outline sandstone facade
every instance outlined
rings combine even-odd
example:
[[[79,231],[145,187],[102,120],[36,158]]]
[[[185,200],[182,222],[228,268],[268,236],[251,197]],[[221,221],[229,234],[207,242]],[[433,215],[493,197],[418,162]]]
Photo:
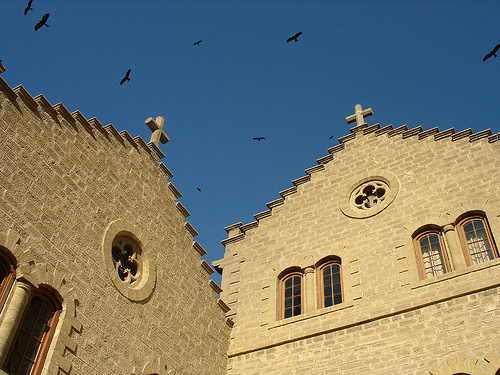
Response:
[[[463,244],[459,234],[461,219],[478,215],[490,224],[492,242],[500,243],[500,137],[489,130],[474,134],[469,130],[462,131],[400,127],[367,125],[362,116],[356,127],[311,168],[276,200],[267,204],[269,210],[255,215],[256,221],[248,224],[237,223],[227,228],[225,258],[212,264],[222,271],[222,297],[231,309],[227,314],[234,322],[230,344],[228,374],[415,374],[499,374],[500,259],[496,251],[493,259],[477,264],[468,264],[466,258],[467,244]],[[444,274],[429,278],[419,272],[418,247],[413,239],[419,234],[431,229],[439,233],[451,268]],[[336,259],[342,270],[342,303],[321,308],[321,279],[318,275],[321,259]],[[292,271],[302,280],[301,313],[285,318],[279,311],[285,308],[280,281]],[[368,190],[356,198],[351,195],[371,182],[378,183],[384,196],[382,202]]]
[[[43,367],[42,374],[160,374],[225,374],[230,328],[225,320],[226,305],[216,298],[221,289],[208,277],[214,270],[200,257],[206,252],[193,238],[197,231],[185,220],[189,213],[177,200],[181,194],[169,180],[171,173],[159,160],[163,155],[154,142],[147,144],[140,137],[133,138],[126,131],[118,132],[111,124],[103,127],[96,118],[88,120],[79,112],[69,113],[62,103],[54,106],[41,95],[34,98],[21,86],[12,89],[0,77],[0,251],[15,267],[15,279],[0,314],[0,366],[5,367],[19,323],[34,290],[45,289],[55,297],[62,307]]]

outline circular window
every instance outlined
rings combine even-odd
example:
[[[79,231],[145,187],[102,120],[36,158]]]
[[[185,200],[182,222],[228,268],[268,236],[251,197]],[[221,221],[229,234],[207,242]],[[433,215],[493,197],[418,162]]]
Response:
[[[103,241],[102,250],[105,265],[114,285],[122,295],[131,300],[138,301],[146,299],[153,291],[156,279],[156,268],[154,262],[150,257],[149,246],[144,242],[144,237],[138,228],[127,222],[122,220],[118,220],[111,223],[106,230]]]
[[[389,190],[389,186],[383,181],[373,180],[362,184],[355,189],[351,194],[350,201],[352,205],[358,209],[363,210],[368,210],[373,208],[383,202],[388,195]]]
[[[383,176],[380,174],[375,174],[357,181],[347,189],[345,189],[341,198],[340,209],[346,216],[353,218],[367,218],[375,215],[379,213],[389,206],[395,198],[399,190],[399,182],[395,176],[388,172],[383,171]]]
[[[140,280],[141,274],[141,249],[137,242],[130,238],[122,235],[115,238],[112,245],[112,249],[111,249],[114,267],[119,277],[124,283],[131,284],[135,283]]]

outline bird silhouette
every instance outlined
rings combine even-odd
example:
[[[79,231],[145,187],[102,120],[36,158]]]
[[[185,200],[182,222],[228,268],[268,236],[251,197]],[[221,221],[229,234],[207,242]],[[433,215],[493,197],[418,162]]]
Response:
[[[260,141],[265,139],[265,137],[254,137],[253,140],[256,140],[260,142]]]
[[[35,26],[34,30],[36,31],[41,28],[41,27],[45,25],[45,26],[49,27],[50,26],[46,23],[48,19],[50,14],[48,13],[46,13],[42,18]]]
[[[483,59],[483,61],[485,61],[489,58],[493,56],[497,57],[496,53],[500,48],[500,44],[497,44],[492,51],[487,54]]]
[[[333,135],[328,138],[331,139],[334,137],[334,136]]]
[[[198,41],[192,44],[195,45],[201,45],[199,44],[203,41],[201,40]]]
[[[293,40],[296,42],[298,41],[298,37],[303,33],[301,32],[296,33],[294,36],[289,37],[286,42],[288,43],[289,42]]]
[[[196,189],[200,192],[203,191],[199,188]]]
[[[129,69],[126,73],[125,75],[120,82],[120,86],[121,85],[125,82],[130,80],[129,76],[131,71],[131,69]]]
[[[27,14],[29,10],[33,10],[33,8],[31,8],[31,7],[33,0],[29,0],[29,1],[24,11],[24,15],[28,15]]]

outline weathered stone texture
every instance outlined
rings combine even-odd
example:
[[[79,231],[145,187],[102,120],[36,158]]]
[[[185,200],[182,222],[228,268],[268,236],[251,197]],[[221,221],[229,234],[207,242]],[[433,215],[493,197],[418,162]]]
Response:
[[[325,168],[308,174],[308,181],[296,185],[296,190],[282,194],[284,201],[277,205],[273,203],[267,213],[256,215],[257,222],[247,226],[239,224],[227,228],[230,239],[225,240],[226,252],[224,259],[213,263],[223,269],[222,297],[231,309],[227,314],[234,322],[229,353],[229,374],[331,374],[428,374],[431,370],[445,374],[454,358],[473,358],[476,367],[462,372],[493,375],[483,358],[500,346],[498,317],[499,313],[500,258],[467,268],[461,251],[452,257],[452,272],[434,279],[420,280],[412,237],[413,232],[425,225],[433,224],[442,228],[448,224],[454,225],[461,214],[479,210],[487,216],[495,242],[500,242],[500,141],[489,131],[473,134],[470,130],[462,132],[398,128],[374,126],[355,128],[352,134],[341,139],[342,147],[332,148],[333,158],[322,158],[317,161]],[[338,255],[342,260],[344,303],[319,310],[316,291],[312,301],[305,301],[306,311],[295,317],[279,320],[278,274],[290,267],[309,268],[327,255]],[[392,189],[398,188],[394,201],[377,214],[367,217],[352,217],[345,214],[350,191],[363,179],[376,176],[387,177]],[[457,232],[453,230],[448,235],[459,243]],[[306,290],[309,282],[306,275],[304,281]]]
[[[53,112],[41,105],[35,105],[19,95],[13,100],[4,83],[0,94],[0,233],[15,233],[19,244],[9,249],[4,240],[1,244],[16,256],[22,274],[40,284],[48,277],[34,276],[44,273],[54,275],[51,286],[58,291],[71,290],[74,296],[75,318],[80,327],[76,330],[68,325],[67,334],[71,338],[69,347],[53,345],[48,358],[49,373],[58,373],[59,367],[50,365],[58,355],[69,362],[70,374],[141,374],[145,373],[212,374],[226,374],[227,350],[230,331],[214,290],[209,284],[207,269],[203,267],[199,252],[193,246],[193,235],[185,227],[185,211],[176,207],[176,198],[168,180],[170,171],[159,164],[157,152],[138,139],[133,139],[124,132],[119,133],[111,126],[102,128],[96,120],[88,121],[79,113],[70,114],[62,105],[51,107]],[[137,231],[136,235],[144,246],[143,251],[151,261],[153,269],[144,271],[151,275],[157,271],[151,295],[141,296],[139,291],[136,300],[129,300],[116,289],[102,259],[106,256],[111,257],[111,249],[101,250],[107,226],[120,219]],[[70,301],[64,300],[64,310]]]

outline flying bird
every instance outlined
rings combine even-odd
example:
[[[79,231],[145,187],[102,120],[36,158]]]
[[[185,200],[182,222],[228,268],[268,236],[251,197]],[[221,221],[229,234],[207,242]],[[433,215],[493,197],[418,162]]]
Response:
[[[192,44],[195,45],[201,45],[199,44],[203,41],[201,40],[198,41]]]
[[[200,192],[203,191],[199,188],[196,189]]]
[[[129,81],[130,81],[129,74],[130,76],[131,69],[129,69],[126,73],[125,75],[120,82],[120,84],[121,86],[124,82]]]
[[[33,0],[29,0],[29,1],[24,11],[24,15],[28,15],[27,14],[29,10],[33,10],[33,8],[31,8],[31,7]]]
[[[334,137],[334,136],[333,135],[328,138],[331,139]]]
[[[497,57],[496,53],[500,48],[500,44],[497,44],[492,51],[487,54],[483,59],[483,61],[485,61],[489,58],[493,56]]]
[[[50,26],[46,23],[48,19],[50,14],[48,13],[46,13],[42,18],[35,26],[34,30],[36,31],[41,28],[41,27],[45,25],[45,26],[49,27]]]
[[[253,140],[256,140],[260,142],[260,141],[265,139],[265,137],[254,137]]]
[[[301,32],[296,33],[294,36],[289,37],[286,42],[288,43],[289,42],[293,40],[296,42],[298,41],[298,37],[303,33]]]

